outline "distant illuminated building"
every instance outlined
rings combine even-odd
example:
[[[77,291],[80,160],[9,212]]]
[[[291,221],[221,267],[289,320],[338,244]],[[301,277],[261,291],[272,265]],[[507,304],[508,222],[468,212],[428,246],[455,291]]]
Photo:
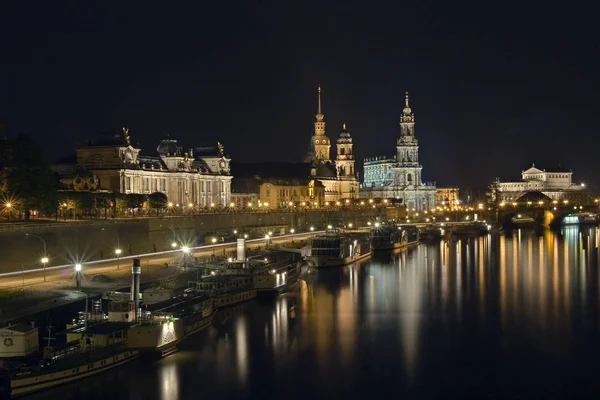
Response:
[[[556,168],[551,170],[539,169],[534,164],[529,169],[522,171],[520,180],[518,179],[507,181],[502,181],[498,178],[490,187],[490,199],[494,202],[512,202],[516,201],[528,192],[540,192],[552,200],[562,201],[566,200],[571,202],[587,204],[590,200],[589,192],[584,183],[576,184],[572,182],[573,171],[562,168]]]
[[[456,187],[452,188],[444,188],[436,187],[436,206],[442,207],[447,206],[454,205],[459,203],[459,188]]]
[[[230,159],[225,156],[222,145],[185,149],[172,139],[163,139],[157,147],[155,154],[145,155],[141,153],[141,149],[131,143],[128,129],[123,128],[122,134],[111,135],[77,148],[77,167],[62,181],[68,190],[98,190],[129,194],[149,194],[155,192],[163,192],[171,202],[205,207],[211,204],[226,206],[230,203],[231,186]],[[79,189],[82,184],[86,185],[84,189]]]
[[[415,137],[414,131],[415,117],[409,105],[408,92],[405,99],[405,105],[400,122],[401,133],[396,146],[396,154],[392,157],[371,157],[364,160],[364,178],[361,188],[360,198],[396,198],[406,205],[408,209],[427,210],[433,207],[436,203],[436,189],[435,184],[422,182],[421,172],[422,167],[418,159],[418,141]]]
[[[311,177],[321,182],[325,188],[325,201],[337,201],[342,199],[357,198],[359,194],[359,181],[355,167],[355,162],[353,150],[353,140],[344,123],[336,144],[336,161],[330,160],[330,150],[331,146],[330,139],[326,136],[324,116],[321,107],[321,89],[319,86],[318,91],[318,108],[314,125],[314,133],[311,138],[310,149],[305,161],[311,163]]]

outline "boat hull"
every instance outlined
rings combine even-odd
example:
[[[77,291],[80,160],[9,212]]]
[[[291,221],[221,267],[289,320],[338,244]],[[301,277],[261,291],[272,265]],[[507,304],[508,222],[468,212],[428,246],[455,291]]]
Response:
[[[371,252],[361,254],[347,257],[346,258],[327,256],[311,256],[307,257],[307,260],[312,263],[314,268],[319,268],[317,269],[336,267],[344,266],[368,257],[371,255]]]
[[[372,250],[373,252],[380,251],[387,251],[410,247],[418,244],[418,241],[413,241],[411,242],[406,242],[386,243],[382,243],[375,245],[372,246]]]
[[[25,377],[17,377],[11,380],[11,390],[12,397],[17,397],[27,395],[39,391],[48,389],[104,372],[110,369],[115,368],[137,359],[140,355],[138,350],[128,349],[95,361],[91,363],[83,363],[67,369],[63,369]]]

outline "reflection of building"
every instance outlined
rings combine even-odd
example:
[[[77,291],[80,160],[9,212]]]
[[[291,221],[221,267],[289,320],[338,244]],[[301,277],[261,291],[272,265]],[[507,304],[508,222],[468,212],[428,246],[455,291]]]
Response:
[[[321,109],[321,90],[319,86],[318,93],[318,109],[314,126],[314,133],[311,139],[309,153],[305,161],[312,163],[312,175],[324,185],[325,189],[325,201],[334,201],[346,198],[353,198],[358,197],[359,189],[359,181],[356,173],[352,139],[344,123],[336,145],[336,159],[333,163],[330,158],[330,140],[326,135],[325,128],[326,124]]]
[[[192,203],[197,206],[208,206],[212,203],[224,206],[229,203],[231,179],[229,168],[230,159],[224,156],[222,145],[211,147],[197,147],[193,149],[185,150],[175,140],[167,139],[160,141],[155,155],[142,155],[140,148],[132,146],[127,129],[123,129],[123,133],[107,137],[77,149],[77,155],[78,175],[73,178],[71,184],[75,190],[78,179],[87,179],[87,190],[106,190],[116,193],[129,193],[148,194],[154,192],[164,192],[170,201],[176,203]],[[94,179],[98,182],[93,184],[90,179]],[[84,175],[83,170],[88,170]]]
[[[527,192],[541,192],[546,196],[553,200],[567,200],[578,203],[587,203],[589,200],[589,193],[584,184],[574,184],[572,181],[572,171],[561,168],[551,169],[553,170],[537,169],[533,163],[532,167],[522,172],[521,179],[516,179],[508,181],[500,181],[499,178],[490,186],[490,196],[492,201],[499,202],[515,202]]]
[[[396,155],[390,158],[386,157],[373,157],[365,160],[364,167],[364,178],[361,190],[361,197],[370,198],[395,198],[400,200],[410,209],[415,209],[419,211],[426,210],[434,207],[436,198],[436,189],[434,184],[423,184],[421,176],[422,167],[418,159],[418,141],[415,137],[414,132],[415,119],[409,104],[408,94],[406,94],[405,105],[400,123],[401,131],[396,147]]]
[[[445,206],[454,204],[458,204],[459,198],[459,188],[442,188],[436,187],[436,206]]]

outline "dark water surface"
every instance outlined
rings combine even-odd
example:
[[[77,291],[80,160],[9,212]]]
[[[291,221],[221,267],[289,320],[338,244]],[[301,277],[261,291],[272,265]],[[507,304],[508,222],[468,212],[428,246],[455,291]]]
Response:
[[[522,231],[506,236],[492,236],[416,248],[393,255],[389,254],[344,268],[307,273],[297,292],[284,295],[271,302],[252,302],[218,314],[212,326],[184,343],[180,352],[155,363],[135,362],[108,373],[30,397],[34,399],[58,398],[63,399],[143,400],[257,398],[343,398],[362,399],[373,396],[395,398],[597,398],[600,385],[600,332],[598,276],[598,237],[596,228],[580,230],[574,227],[559,234]],[[296,305],[295,313],[289,310],[294,301]]]

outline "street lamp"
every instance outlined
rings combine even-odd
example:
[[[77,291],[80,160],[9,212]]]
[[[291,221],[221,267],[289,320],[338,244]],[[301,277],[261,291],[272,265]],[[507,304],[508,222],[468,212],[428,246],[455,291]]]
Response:
[[[177,247],[177,243],[176,242],[172,242],[171,245],[171,246],[173,249]]]
[[[184,246],[182,247],[182,251],[184,254],[188,254],[190,252],[190,248],[188,246]]]
[[[75,264],[76,277],[77,285],[77,290],[80,291],[81,289],[81,274],[82,266],[80,263],[76,263],[78,264]]]
[[[211,240],[211,241],[213,244],[217,242],[217,238],[215,237],[214,236]]]
[[[349,228],[352,228],[353,226],[352,222],[351,224],[350,222],[348,225]]]
[[[120,264],[120,256],[122,252],[123,251],[119,248],[118,247],[115,251],[115,253],[117,257],[117,270],[119,270]]]
[[[39,239],[43,244],[43,252],[42,261],[44,272],[44,282],[46,282],[46,262],[47,264],[49,260],[48,258],[46,241],[42,238],[39,236],[33,234],[27,233],[24,235],[33,237]],[[7,207],[9,207],[10,203],[7,203]]]
[[[294,234],[295,233],[295,229],[293,228],[291,228],[290,231],[291,234]]]
[[[45,257],[42,257],[41,262],[43,266],[44,274],[44,282],[46,282],[46,266],[49,261],[49,258],[47,256],[43,256]]]
[[[310,228],[310,231],[314,231],[315,229],[312,225]]]

